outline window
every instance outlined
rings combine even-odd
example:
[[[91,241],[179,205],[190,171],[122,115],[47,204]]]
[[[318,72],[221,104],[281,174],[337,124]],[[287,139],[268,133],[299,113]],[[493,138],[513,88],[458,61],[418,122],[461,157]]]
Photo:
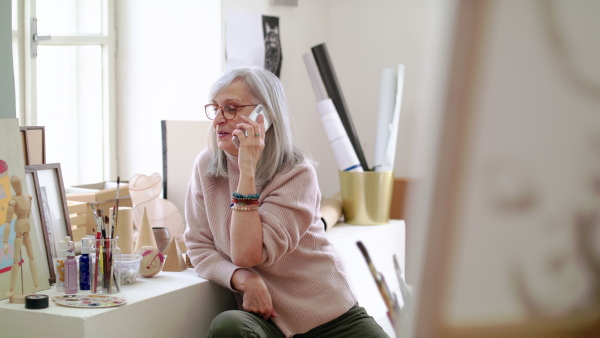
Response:
[[[109,180],[116,171],[115,154],[115,118],[114,75],[115,53],[114,0],[31,0],[26,7],[22,1],[13,0],[13,38],[15,73],[15,81],[17,89],[17,105],[21,125],[40,125],[46,127],[46,162],[51,163],[60,163],[66,186]],[[32,42],[31,36],[39,37]]]

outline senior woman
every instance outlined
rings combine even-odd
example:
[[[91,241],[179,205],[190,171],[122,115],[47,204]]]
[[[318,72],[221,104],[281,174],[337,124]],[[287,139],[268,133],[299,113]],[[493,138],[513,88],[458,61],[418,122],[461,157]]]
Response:
[[[275,74],[258,67],[242,67],[225,71],[212,87],[210,93],[211,103],[205,106],[207,117],[213,121],[208,148],[201,152],[195,161],[186,199],[185,214],[188,226],[185,235],[188,256],[199,275],[235,292],[240,309],[223,312],[212,320],[209,337],[388,337],[379,325],[359,306],[350,285],[341,259],[326,236],[320,213],[320,195],[315,168],[306,155],[293,144],[283,87]],[[264,117],[260,115],[255,123],[248,117],[259,103],[264,107],[264,113],[272,125],[267,131],[264,126]],[[239,140],[239,148],[232,142],[235,135]]]

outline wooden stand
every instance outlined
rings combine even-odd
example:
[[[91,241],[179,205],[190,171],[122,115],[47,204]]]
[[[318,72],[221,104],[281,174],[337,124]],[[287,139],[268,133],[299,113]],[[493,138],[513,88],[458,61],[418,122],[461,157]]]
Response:
[[[25,302],[25,297],[29,295],[33,295],[33,293],[29,293],[25,294],[14,294],[10,297],[9,298],[9,303],[18,304],[24,304]]]

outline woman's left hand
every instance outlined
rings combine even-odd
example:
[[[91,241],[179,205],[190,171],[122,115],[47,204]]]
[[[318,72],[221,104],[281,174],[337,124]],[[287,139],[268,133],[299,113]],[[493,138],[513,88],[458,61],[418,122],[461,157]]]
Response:
[[[235,289],[243,292],[243,302],[242,306],[243,310],[254,313],[262,318],[262,319],[267,320],[271,317],[278,317],[274,311],[270,293],[263,280],[259,275],[243,269],[237,269],[232,276],[232,285]]]

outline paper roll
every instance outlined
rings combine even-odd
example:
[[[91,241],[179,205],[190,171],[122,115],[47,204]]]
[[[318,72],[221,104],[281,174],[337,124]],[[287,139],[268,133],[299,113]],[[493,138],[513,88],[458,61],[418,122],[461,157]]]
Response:
[[[134,254],[134,242],[133,219],[133,209],[130,207],[119,207],[116,230],[115,229],[116,235],[119,239],[118,244],[121,249],[121,254]]]
[[[321,120],[326,133],[333,150],[339,170],[344,171],[363,171],[362,167],[343,126],[339,116],[331,99],[326,99],[317,103],[317,108],[321,116]]]
[[[351,118],[349,114],[345,100],[343,96],[325,44],[321,44],[311,48],[312,52],[324,85],[329,96],[333,102],[337,112],[342,122],[355,153],[357,156],[364,171],[368,171],[369,169],[360,143]]]
[[[309,78],[311,82],[315,95],[317,102],[327,99],[329,97],[323,83],[316,63],[314,57],[312,53],[305,53],[303,57]]]
[[[399,64],[398,69],[396,96],[394,109],[392,119],[391,118],[390,134],[386,148],[385,157],[382,166],[376,169],[376,171],[389,171],[393,170],[395,158],[396,148],[398,136],[398,131],[401,109],[401,104],[403,91],[404,73],[404,65]]]
[[[325,224],[325,229],[328,230],[332,228],[340,219],[342,214],[342,202],[341,193],[337,193],[337,194],[330,198],[325,198],[321,200],[320,210],[323,220]]]
[[[387,68],[382,70],[380,84],[379,107],[377,122],[374,159],[374,171],[384,171],[393,170],[390,168],[383,168],[386,161],[386,155],[391,133],[392,123],[397,93],[397,81],[396,70],[392,68]]]

